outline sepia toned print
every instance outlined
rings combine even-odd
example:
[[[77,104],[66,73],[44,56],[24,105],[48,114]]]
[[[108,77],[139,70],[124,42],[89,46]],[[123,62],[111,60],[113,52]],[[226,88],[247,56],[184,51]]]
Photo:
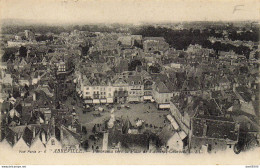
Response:
[[[259,164],[259,142],[260,138],[259,107],[259,1],[184,1],[107,1],[55,0],[41,1],[12,1],[3,0],[1,16],[1,106],[0,163],[33,164],[244,164]],[[219,4],[219,8],[214,9]]]

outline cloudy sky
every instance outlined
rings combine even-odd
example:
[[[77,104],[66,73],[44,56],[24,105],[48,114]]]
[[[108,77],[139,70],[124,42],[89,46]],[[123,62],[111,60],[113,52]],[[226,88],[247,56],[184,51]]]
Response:
[[[259,20],[260,12],[259,0],[1,0],[1,19],[16,19],[37,20],[38,22],[71,23],[90,22],[88,23],[106,22],[110,23],[114,22],[125,23],[156,22],[192,21],[217,21],[224,20],[222,21],[245,20]]]

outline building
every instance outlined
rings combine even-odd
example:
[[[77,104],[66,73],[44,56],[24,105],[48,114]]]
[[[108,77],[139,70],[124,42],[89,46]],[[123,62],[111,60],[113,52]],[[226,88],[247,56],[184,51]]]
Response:
[[[171,99],[171,107],[170,109],[173,116],[180,128],[188,137],[188,146],[191,152],[199,153],[204,152],[215,152],[219,150],[224,150],[228,148],[233,148],[238,141],[239,133],[239,125],[235,123],[232,118],[222,117],[217,115],[219,109],[216,104],[211,101],[207,101],[200,98],[184,97],[180,97],[179,100]]]
[[[11,75],[12,74],[8,74],[4,73],[2,76],[2,79],[0,79],[1,80],[1,84],[6,85],[12,86],[13,84],[13,79]]]
[[[118,42],[121,47],[132,47],[134,43],[133,42],[132,38],[129,34],[129,36],[122,36],[118,38]]]
[[[128,79],[129,91],[128,98],[128,102],[139,102],[143,101],[144,92],[144,88],[143,81],[141,77],[142,76],[134,75],[133,76],[129,76]]]
[[[166,86],[164,83],[164,82],[157,80],[159,81],[156,81],[153,85],[153,89],[152,94],[155,101],[157,105],[157,108],[160,109],[170,109],[170,100],[173,94],[172,93]]]
[[[35,36],[34,32],[33,32],[30,30],[25,30],[25,35],[26,39],[30,41],[34,41],[35,40]]]
[[[179,133],[174,129],[172,125],[166,125],[159,134],[160,143],[161,143],[162,150],[167,150],[167,152],[182,152],[184,148],[184,143],[181,138],[180,133]]]
[[[120,77],[116,77],[118,78],[114,80],[113,85],[114,95],[113,93],[114,97],[114,102],[120,103],[124,103],[127,102],[129,93],[129,85],[126,79]]]
[[[169,45],[165,40],[163,37],[145,37],[143,40],[143,46],[144,52],[149,53],[160,52],[161,54],[165,52],[169,49]]]
[[[46,124],[29,124],[31,125],[26,125],[11,127],[6,129],[5,131],[5,135],[2,142],[0,142],[1,143],[6,143],[6,142],[11,146],[12,150],[19,151],[41,151],[54,152],[55,150],[68,149],[80,149],[80,145],[81,139],[80,135],[66,127],[62,125],[58,127],[59,126],[54,126]]]
[[[248,89],[248,88],[241,86],[237,87],[234,87],[233,90],[237,98],[238,98],[241,105],[241,110],[245,112],[254,116],[256,116],[256,113],[258,113],[254,107],[253,104],[253,99],[255,99],[255,96],[251,94],[249,90]]]
[[[61,62],[57,63],[58,71],[59,72],[66,72],[66,65],[64,61],[59,61]]]
[[[109,103],[113,103],[114,101],[114,88],[111,81],[107,79],[104,78],[94,77],[95,76],[87,78],[86,76],[82,76],[80,73],[77,84],[78,91],[87,104],[92,104]]]
[[[144,101],[150,100],[148,101],[151,101],[153,100],[152,92],[153,90],[153,82],[151,80],[147,79],[148,80],[144,80],[144,99],[143,97]]]
[[[228,148],[234,149],[235,144],[238,142],[239,132],[239,124],[236,124],[233,119],[229,118],[216,117],[212,116],[198,115],[191,120],[191,131],[189,135],[189,146],[190,152],[201,153],[199,152],[204,152],[202,147],[206,147],[207,151],[207,152],[212,153],[216,152],[220,150],[225,150]]]

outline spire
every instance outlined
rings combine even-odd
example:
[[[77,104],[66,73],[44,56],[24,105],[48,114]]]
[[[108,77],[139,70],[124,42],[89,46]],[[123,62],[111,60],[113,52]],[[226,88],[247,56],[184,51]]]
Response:
[[[108,123],[108,128],[112,128],[114,126],[115,118],[114,112],[114,108],[112,108],[110,114],[110,119]]]
[[[51,132],[51,136],[55,136],[55,118],[53,116],[51,119],[51,128],[50,126]]]

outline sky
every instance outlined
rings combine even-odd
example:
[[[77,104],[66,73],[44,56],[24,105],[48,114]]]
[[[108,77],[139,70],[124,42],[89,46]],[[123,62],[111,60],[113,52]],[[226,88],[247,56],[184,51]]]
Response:
[[[260,8],[259,4],[260,0],[0,0],[1,5],[1,19],[17,19],[32,20],[44,23],[127,23],[156,22],[168,22],[191,21],[233,21],[256,20],[260,20]]]

